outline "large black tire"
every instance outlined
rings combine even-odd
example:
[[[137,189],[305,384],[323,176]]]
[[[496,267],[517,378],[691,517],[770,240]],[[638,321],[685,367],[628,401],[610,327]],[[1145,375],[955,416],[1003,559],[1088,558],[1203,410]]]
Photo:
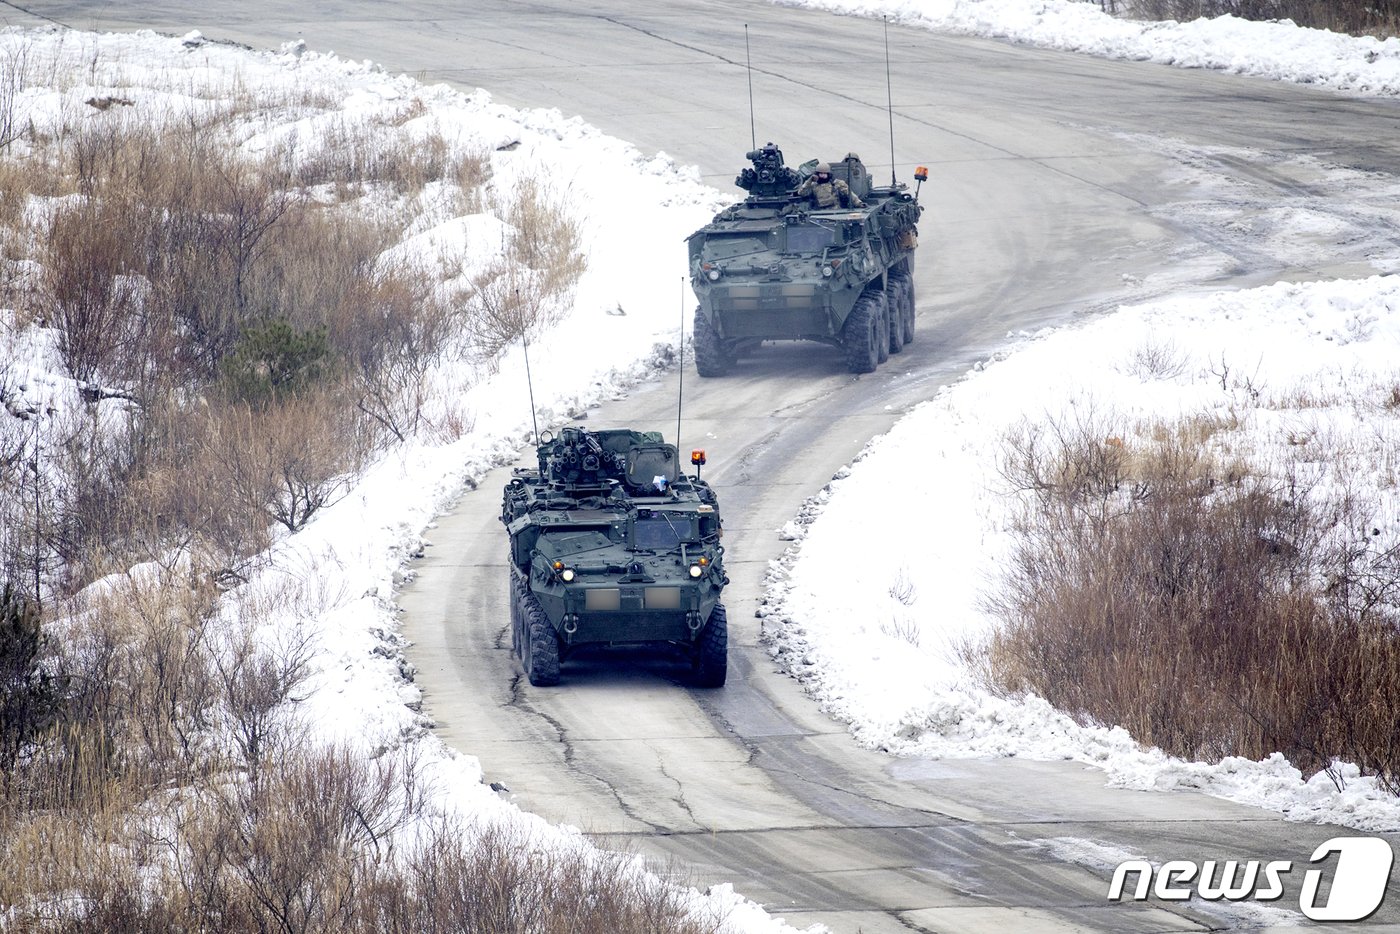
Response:
[[[904,344],[909,344],[914,341],[916,324],[916,311],[915,288],[912,277],[904,276],[899,280],[902,284],[901,297],[902,301],[901,308],[904,327]]]
[[[726,375],[734,364],[734,356],[698,307],[694,319],[694,350],[696,370],[701,377],[717,377]]]
[[[871,296],[883,294],[878,292],[865,292],[858,299],[843,326],[841,342],[848,369],[857,374],[874,372],[879,362],[879,338],[878,301]]]
[[[892,355],[901,352],[904,346],[903,291],[899,284],[899,280],[891,277],[887,282],[886,296],[887,314],[889,325],[888,332],[888,353]]]
[[[710,618],[694,649],[693,664],[693,683],[699,687],[712,688],[723,687],[727,677],[727,617],[723,604],[717,604],[712,611]]]
[[[878,310],[877,317],[879,324],[877,340],[877,358],[879,364],[887,361],[890,354],[889,350],[891,326],[891,311],[886,294],[882,291],[871,292],[875,297]]]
[[[532,594],[526,594],[523,601],[522,610],[524,625],[523,666],[531,684],[540,687],[557,685],[560,679],[560,654],[557,634],[538,601]]]
[[[524,661],[523,654],[523,615],[522,608],[523,594],[522,577],[520,571],[512,565],[511,572],[509,594],[511,630],[511,651],[514,656]]]

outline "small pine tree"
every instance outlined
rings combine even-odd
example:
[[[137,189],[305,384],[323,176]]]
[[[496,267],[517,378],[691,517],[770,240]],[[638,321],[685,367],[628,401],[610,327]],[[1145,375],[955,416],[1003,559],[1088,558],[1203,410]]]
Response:
[[[231,398],[243,401],[259,403],[281,396],[293,395],[312,385],[324,375],[330,350],[326,329],[320,328],[298,332],[284,319],[274,319],[245,329],[235,349],[222,363],[223,382]]]

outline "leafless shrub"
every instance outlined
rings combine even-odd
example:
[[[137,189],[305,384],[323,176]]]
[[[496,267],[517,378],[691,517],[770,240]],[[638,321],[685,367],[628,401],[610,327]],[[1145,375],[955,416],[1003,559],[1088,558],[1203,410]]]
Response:
[[[236,857],[230,866],[248,900],[256,929],[292,931],[352,931],[363,911],[362,892],[377,865],[391,865],[395,836],[418,811],[414,765],[387,756],[371,761],[343,749],[324,749],[289,761],[259,783],[241,786],[225,820]]]
[[[411,269],[387,267],[362,276],[345,294],[335,310],[330,332],[337,336],[337,351],[350,365],[350,377],[360,410],[400,441],[418,429],[427,400],[424,394],[428,375],[443,358],[455,336],[458,314],[429,287],[427,278]]]
[[[254,265],[267,249],[266,236],[293,208],[297,201],[296,195],[282,187],[262,168],[232,161],[218,173],[215,189],[217,197],[216,207],[221,226],[218,242],[230,261],[234,299],[233,322],[205,322],[210,333],[225,338],[241,324],[252,318],[248,281],[254,273]],[[212,348],[219,357],[227,347],[221,343]]]
[[[127,560],[165,564],[186,559],[219,581],[245,580],[257,555],[270,544],[270,521],[263,502],[253,502],[241,495],[239,489],[220,480],[226,467],[223,434],[215,416],[207,408],[197,407],[187,412],[169,405],[158,412],[147,412],[143,427],[154,448],[144,459],[142,471],[128,484],[125,532],[119,540],[126,545],[118,551]]]
[[[506,246],[506,261],[513,267],[522,267],[534,271],[540,278],[539,288],[543,296],[551,297],[565,293],[576,283],[585,266],[581,250],[582,228],[580,220],[567,212],[559,198],[539,178],[525,177],[512,189],[494,192],[492,201],[495,212],[510,228]]]
[[[506,347],[557,319],[560,312],[543,288],[539,279],[531,271],[500,263],[487,269],[472,278],[472,292],[465,302],[465,322],[475,359],[490,366]]]
[[[1302,26],[1358,35],[1370,35],[1382,38],[1400,34],[1400,11],[1388,0],[1379,3],[1356,0],[1100,0],[1102,7],[1109,12],[1149,19],[1184,21],[1230,15],[1250,20],[1267,20],[1289,19]]]
[[[1124,428],[1089,408],[1078,410],[1071,419],[1040,422],[1025,421],[1008,432],[997,469],[1012,491],[1032,493],[1043,508],[1057,506],[1099,527],[1130,504],[1149,495],[1148,480],[1130,471],[1130,455],[1123,442]]]
[[[882,633],[891,638],[903,641],[917,648],[922,644],[922,632],[917,622],[902,616],[897,616],[881,622],[880,627]]]
[[[1133,350],[1129,359],[1129,367],[1132,374],[1144,380],[1175,380],[1186,374],[1190,367],[1189,356],[1182,351],[1170,340],[1165,341],[1149,338]]]
[[[71,642],[75,650],[65,654],[62,668],[79,688],[70,700],[71,725],[98,729],[109,738],[110,766],[122,773],[146,776],[136,786],[153,788],[167,780],[186,781],[203,753],[213,695],[208,625],[215,595],[211,587],[190,578],[188,568],[183,573],[129,576],[86,598],[79,605],[86,623]]]
[[[41,655],[44,639],[38,602],[8,581],[0,585],[0,783],[11,775],[22,752],[43,731],[49,728],[58,708],[63,687],[62,681],[44,667]]]
[[[37,597],[36,569],[40,567],[42,530],[39,525],[44,501],[45,476],[35,469],[35,452],[38,442],[38,422],[36,414],[21,409],[10,371],[0,369],[0,403],[10,403],[27,417],[23,418],[11,414],[8,408],[0,408],[0,582],[14,583]]]
[[[471,279],[469,291],[463,300],[466,330],[476,359],[493,368],[499,355],[508,345],[557,320],[566,309],[564,301],[584,269],[581,247],[581,227],[577,219],[563,212],[542,182],[527,178],[513,189],[492,194],[493,209],[510,227],[501,259],[477,272]]]
[[[644,875],[638,860],[627,855],[559,845],[558,841],[540,841],[509,825],[487,822],[465,832],[449,824],[437,827],[429,844],[411,858],[408,876],[414,896],[413,929],[429,932],[475,930],[517,934],[584,934],[604,930],[626,934],[661,931],[677,934],[710,934],[720,928],[720,919],[695,917],[687,906],[684,892],[669,881]]]
[[[482,149],[457,149],[436,129],[418,134],[395,132],[386,139],[385,125],[348,122],[343,118],[323,127],[312,142],[303,147],[299,138],[289,141],[287,154],[296,184],[307,187],[331,186],[342,201],[361,193],[368,184],[386,185],[399,195],[412,196],[418,194],[430,183],[448,181],[460,186],[464,196],[469,197],[490,178],[489,155]],[[415,115],[406,113],[404,119],[390,123],[390,127],[400,126]]]
[[[259,644],[250,631],[237,632],[222,640],[213,655],[220,710],[250,781],[257,782],[269,755],[280,756],[288,751],[292,737],[285,707],[305,681],[312,652],[310,640],[304,633],[293,630],[276,647],[269,648]]]
[[[141,440],[136,422],[116,415],[106,422],[87,409],[48,410],[37,422],[32,456],[40,495],[28,521],[42,530],[38,555],[30,556],[48,568],[50,582],[60,589],[74,589],[97,576],[126,567],[112,559],[122,551],[126,505],[124,491],[140,456]]]
[[[1358,762],[1400,791],[1400,760],[1392,756],[1388,713],[1400,699],[1400,594],[1393,583],[1400,564],[1394,553],[1358,550],[1352,534],[1365,508],[1319,511],[1306,485],[1295,478],[1277,483],[1224,468],[1192,441],[1192,430],[1161,430],[1153,447],[1106,456],[1097,432],[1052,425],[1037,434],[1024,429],[1008,440],[1009,479],[1035,493],[1017,527],[1019,540],[1000,590],[988,603],[1002,625],[986,644],[968,653],[990,683],[1007,692],[1033,691],[1085,720],[1123,725],[1138,739],[1180,755],[1210,759],[1231,755],[1262,757],[1281,750],[1306,772],[1327,768],[1335,757]]]
[[[462,208],[465,213],[477,213],[483,205],[482,194],[492,177],[491,151],[486,146],[476,146],[467,148],[458,153],[458,159],[453,179],[463,199]]]
[[[13,142],[22,135],[26,122],[19,106],[18,96],[28,82],[29,70],[29,47],[25,44],[14,44],[0,51],[0,152],[7,152]]]
[[[450,386],[425,401],[421,416],[424,437],[434,444],[449,444],[461,439],[475,427],[475,414],[461,401],[468,388],[469,384],[459,390]]]
[[[25,814],[44,810],[71,815],[98,814],[112,808],[122,810],[157,788],[190,781],[208,767],[208,747],[205,738],[211,686],[207,648],[207,623],[211,590],[191,585],[189,577],[140,574],[110,581],[106,587],[89,590],[79,602],[47,601],[44,609],[62,622],[58,638],[46,640],[38,663],[62,688],[49,726],[32,740],[6,772],[0,802],[0,824],[23,825]]]
[[[260,409],[243,404],[231,404],[220,415],[216,444],[217,482],[224,482],[246,506],[263,508],[269,516],[292,532],[300,530],[320,508],[338,500],[348,489],[371,445],[354,416],[337,407],[329,394],[307,394]]]
[[[1387,387],[1383,387],[1382,391],[1381,404],[1384,409],[1393,411],[1400,408],[1400,382],[1394,382]]]
[[[137,334],[135,322],[140,303],[139,287],[128,274],[136,266],[129,250],[131,229],[114,204],[86,200],[54,212],[47,233],[43,279],[49,307],[48,317],[61,333],[60,351],[69,374],[80,381],[89,381],[106,370],[109,359],[130,353]]]
[[[917,586],[902,567],[888,589],[890,596],[905,606],[913,606],[917,599]]]

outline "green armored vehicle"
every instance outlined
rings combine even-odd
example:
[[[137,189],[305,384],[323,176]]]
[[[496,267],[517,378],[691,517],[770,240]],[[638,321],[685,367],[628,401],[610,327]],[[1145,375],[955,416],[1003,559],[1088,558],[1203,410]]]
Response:
[[[504,490],[501,518],[510,535],[512,646],[533,685],[554,685],[560,680],[560,663],[581,647],[634,644],[681,649],[691,660],[694,683],[708,687],[723,686],[727,674],[727,619],[719,597],[728,580],[723,569],[720,516],[715,494],[698,475],[704,452],[691,452],[696,475],[683,473],[676,446],[663,442],[660,433],[568,427],[537,446],[538,469],[518,468]]]
[[[772,142],[747,154],[753,165],[736,177],[736,184],[750,193],[744,201],[729,207],[688,238],[691,283],[699,299],[694,328],[696,369],[704,377],[725,375],[741,353],[765,340],[813,339],[840,347],[850,372],[868,373],[914,338],[915,304],[912,274],[921,206],[902,183],[878,188],[856,154],[823,165],[812,159],[795,171],[785,166],[781,152]],[[820,200],[800,195],[798,190],[820,169],[826,169],[855,196],[850,205],[818,206]],[[921,167],[915,177],[921,182],[928,176]]]

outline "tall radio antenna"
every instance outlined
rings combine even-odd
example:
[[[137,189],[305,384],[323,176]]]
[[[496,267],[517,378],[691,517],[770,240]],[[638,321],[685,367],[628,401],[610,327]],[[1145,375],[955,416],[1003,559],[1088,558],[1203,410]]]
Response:
[[[686,279],[683,275],[680,279],[681,286],[680,293],[680,338],[678,348],[678,389],[677,412],[677,426],[675,439],[676,451],[680,450],[683,391],[684,359],[685,316],[686,301],[685,296]]]
[[[754,114],[751,59],[749,45],[748,23],[744,25],[746,56],[746,69],[748,80],[748,86],[751,128],[751,150],[757,150]]]
[[[887,81],[887,108],[889,116],[889,121],[891,156],[891,186],[894,187],[897,183],[895,175],[895,155],[894,132],[892,100],[892,90],[888,33],[888,15],[883,17],[884,27],[884,38]]]
[[[521,335],[524,357],[532,416],[532,424],[534,432],[535,444],[538,448],[539,442],[539,435],[531,374],[528,353],[528,339],[526,333],[523,329]]]

